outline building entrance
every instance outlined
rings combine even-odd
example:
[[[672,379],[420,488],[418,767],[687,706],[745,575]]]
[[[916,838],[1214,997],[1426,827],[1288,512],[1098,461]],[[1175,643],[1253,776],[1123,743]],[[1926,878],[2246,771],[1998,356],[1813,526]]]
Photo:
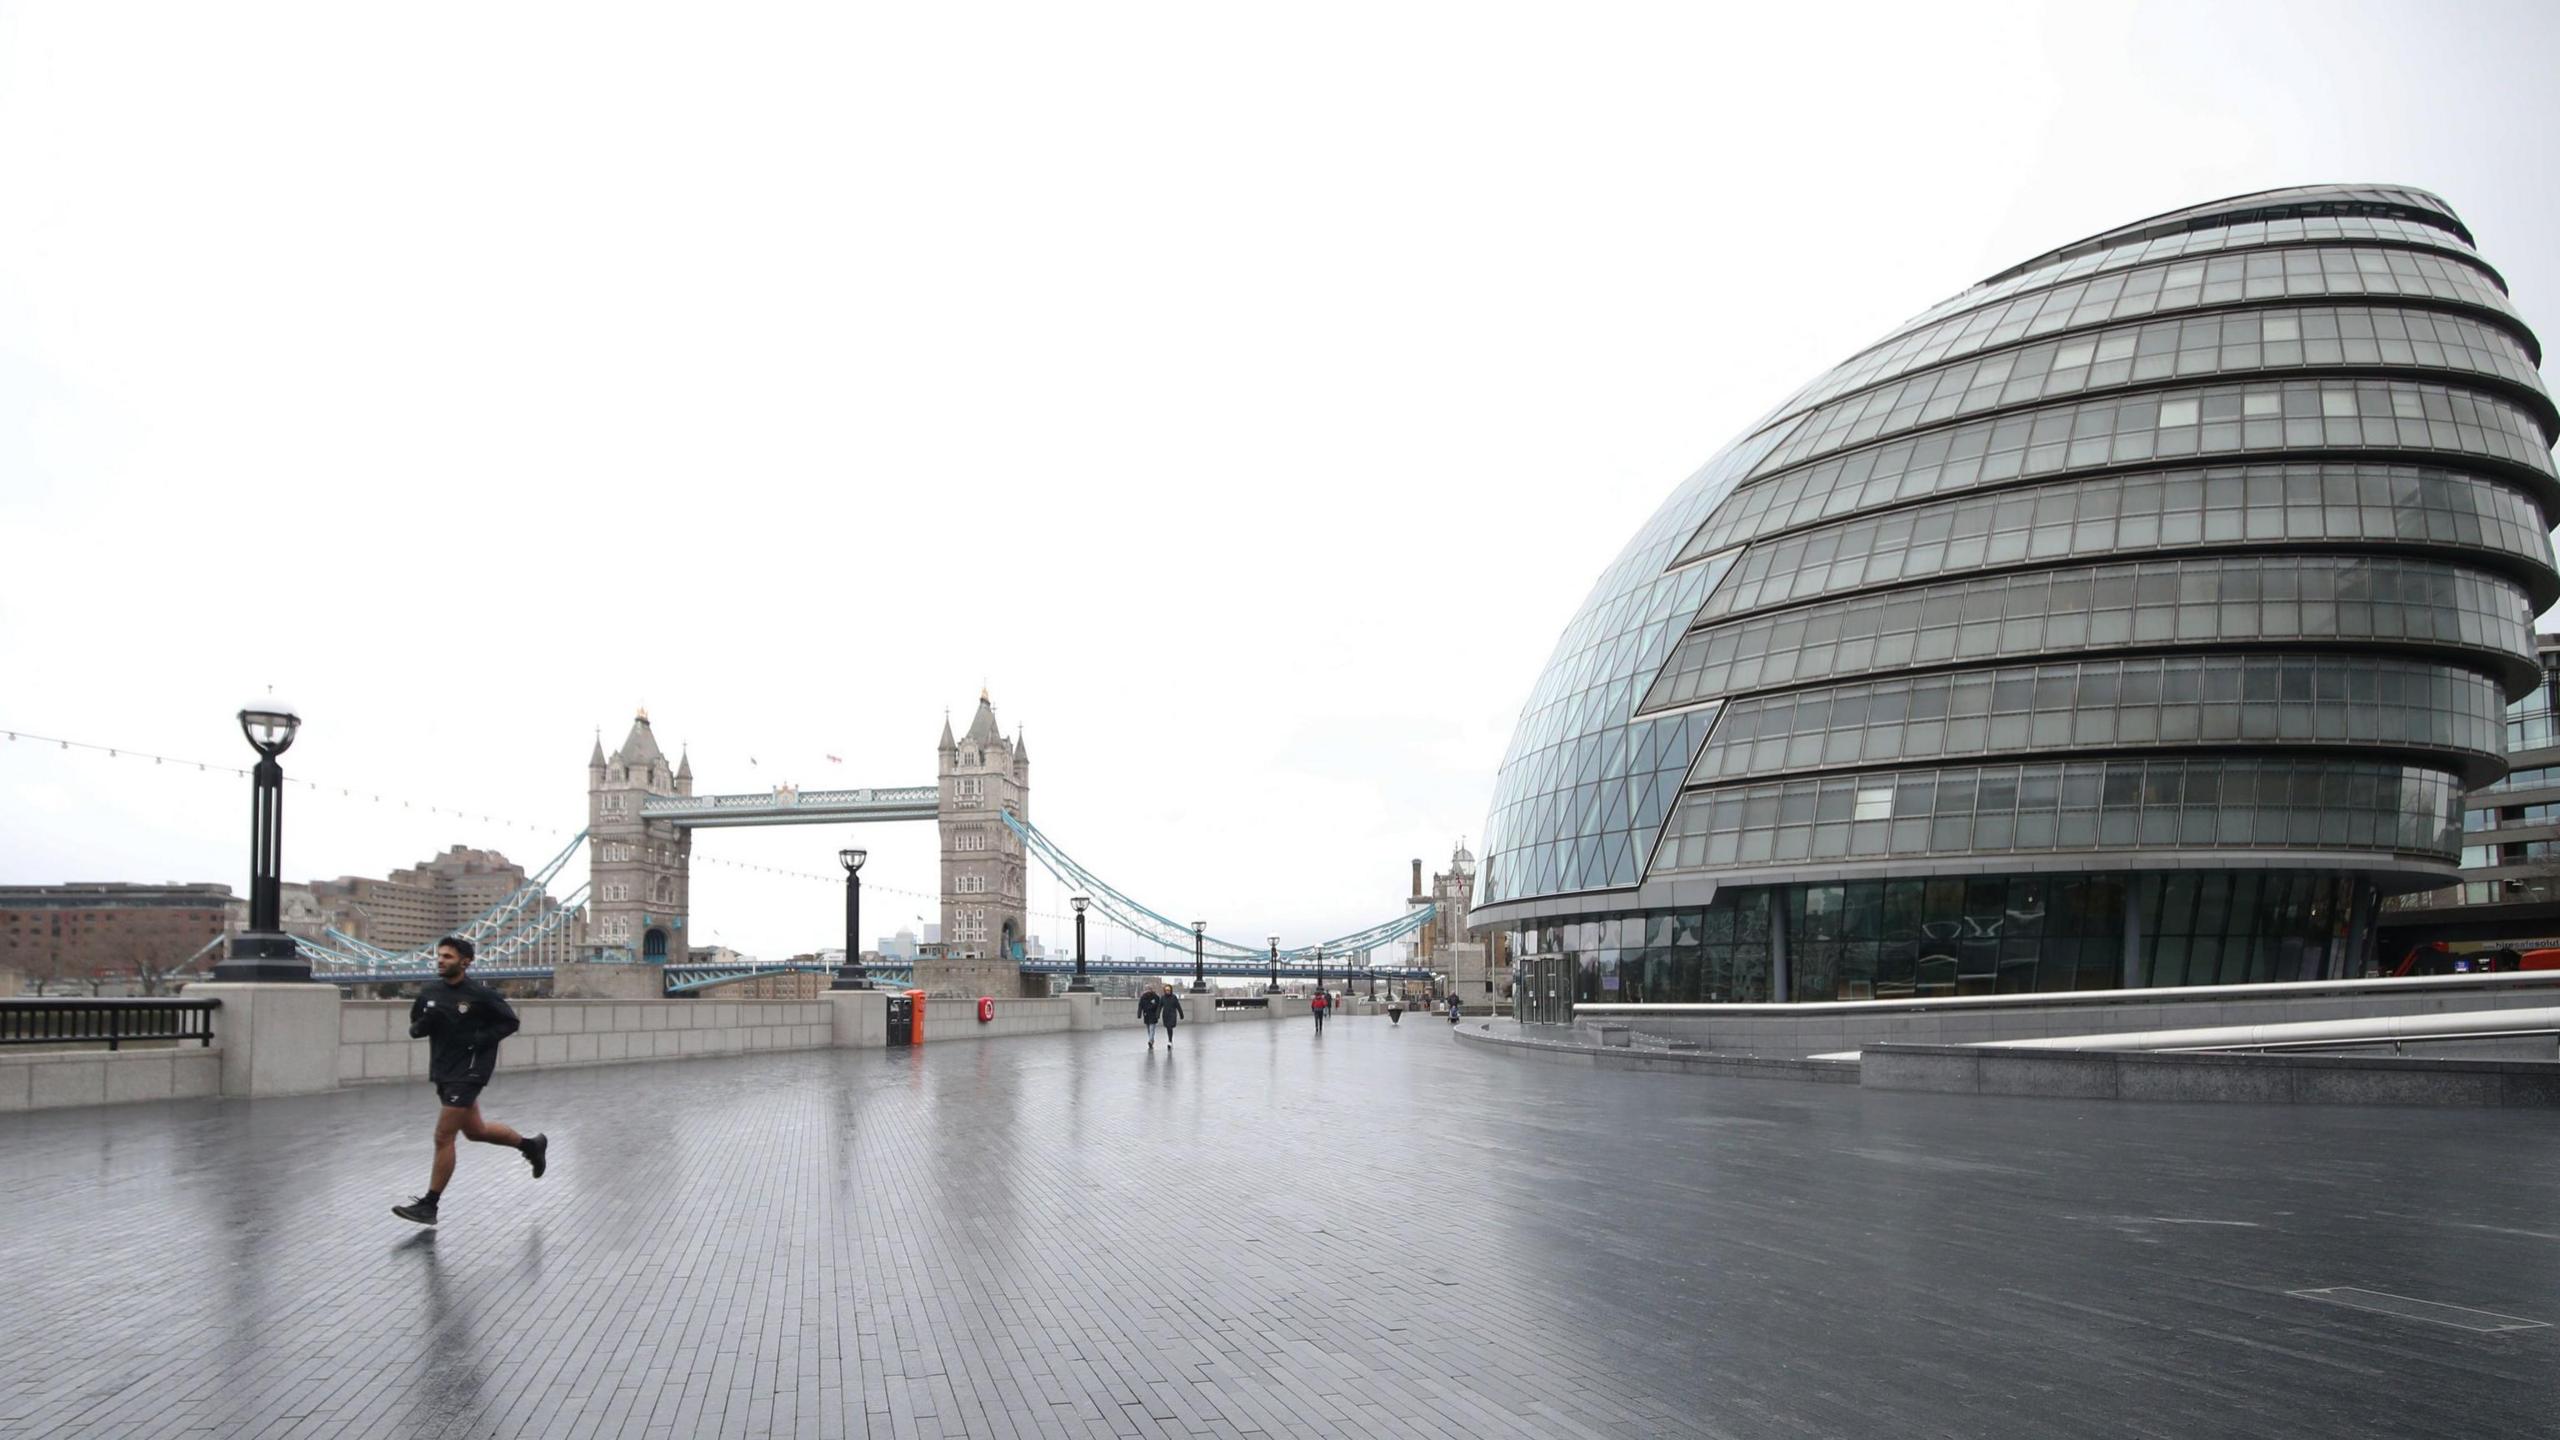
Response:
[[[1572,1019],[1572,961],[1561,955],[1528,956],[1522,962],[1517,1014],[1524,1023],[1567,1024]]]

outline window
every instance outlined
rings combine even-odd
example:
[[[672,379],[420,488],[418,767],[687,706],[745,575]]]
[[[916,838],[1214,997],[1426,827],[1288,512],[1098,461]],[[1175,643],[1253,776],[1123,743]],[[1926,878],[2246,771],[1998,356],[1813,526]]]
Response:
[[[955,798],[966,800],[978,800],[983,798],[983,780],[979,777],[960,777],[955,782]]]

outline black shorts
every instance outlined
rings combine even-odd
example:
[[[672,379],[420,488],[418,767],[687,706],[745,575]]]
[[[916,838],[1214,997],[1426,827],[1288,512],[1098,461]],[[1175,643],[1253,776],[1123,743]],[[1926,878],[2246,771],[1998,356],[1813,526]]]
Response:
[[[465,1108],[475,1106],[486,1081],[433,1081],[441,1104],[448,1107]]]

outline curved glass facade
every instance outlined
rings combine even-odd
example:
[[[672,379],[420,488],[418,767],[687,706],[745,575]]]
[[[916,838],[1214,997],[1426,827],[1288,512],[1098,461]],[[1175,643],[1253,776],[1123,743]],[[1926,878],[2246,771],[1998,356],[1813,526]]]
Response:
[[[1519,929],[1514,954],[1574,956],[1583,1000],[1809,999],[2360,974],[2380,897],[2449,882],[2461,852],[2460,795],[2505,773],[2505,706],[2536,682],[2532,611],[2560,597],[2548,534],[2560,517],[2559,418],[2536,373],[2541,349],[2452,209],[2423,191],[2356,185],[2246,195],[2157,217],[2039,256],[1935,307],[1819,378],[1688,480],[1601,578],[1534,688],[1496,785],[1474,920]]]

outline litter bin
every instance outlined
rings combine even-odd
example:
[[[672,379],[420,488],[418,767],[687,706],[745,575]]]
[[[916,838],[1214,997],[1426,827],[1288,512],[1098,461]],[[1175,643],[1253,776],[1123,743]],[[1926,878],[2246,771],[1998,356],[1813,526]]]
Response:
[[[914,1000],[905,994],[893,992],[887,996],[887,1044],[891,1046],[909,1046],[912,1040]]]

